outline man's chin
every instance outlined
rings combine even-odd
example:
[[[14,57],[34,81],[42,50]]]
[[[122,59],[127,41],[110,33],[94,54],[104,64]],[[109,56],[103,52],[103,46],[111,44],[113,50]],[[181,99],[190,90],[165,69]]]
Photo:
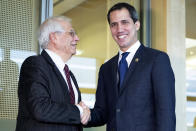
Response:
[[[120,48],[125,48],[126,46],[126,44],[124,42],[122,43],[123,42],[119,43],[118,44]]]
[[[72,55],[76,55],[76,51],[72,53]]]

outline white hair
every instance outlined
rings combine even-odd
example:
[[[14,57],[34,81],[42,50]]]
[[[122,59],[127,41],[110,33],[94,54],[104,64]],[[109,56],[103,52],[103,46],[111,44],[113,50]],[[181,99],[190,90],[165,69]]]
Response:
[[[55,32],[65,32],[65,31],[61,24],[59,23],[63,21],[71,23],[71,19],[67,17],[63,16],[56,16],[54,17],[48,18],[45,22],[41,24],[38,34],[38,40],[40,45],[42,49],[46,49],[50,40],[49,41],[49,37],[50,33]]]

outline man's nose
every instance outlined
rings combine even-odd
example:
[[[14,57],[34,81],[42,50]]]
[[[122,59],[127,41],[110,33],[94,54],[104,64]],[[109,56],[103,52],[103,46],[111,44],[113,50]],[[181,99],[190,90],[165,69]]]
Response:
[[[75,41],[79,41],[79,39],[78,35],[75,35],[75,39],[74,37]]]
[[[123,26],[120,24],[118,24],[117,29],[118,32],[122,32],[123,30]]]

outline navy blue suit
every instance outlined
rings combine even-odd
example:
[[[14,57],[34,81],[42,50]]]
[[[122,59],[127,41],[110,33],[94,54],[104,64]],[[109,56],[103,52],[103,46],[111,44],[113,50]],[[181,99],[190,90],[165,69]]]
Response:
[[[17,121],[16,131],[81,131],[82,129],[80,125],[80,113],[78,108],[74,105],[70,103],[70,97],[67,85],[63,77],[58,69],[55,64],[45,50],[43,50],[41,55],[36,56],[32,56],[26,59],[22,65],[20,75],[18,91],[19,103],[19,109]],[[78,91],[78,97],[79,95],[78,101],[82,100],[81,99],[81,95],[75,78],[70,71],[70,75]]]
[[[99,72],[98,86],[96,94],[96,101],[94,109],[91,109],[91,120],[88,124],[88,126],[98,126],[102,125],[107,124],[107,131],[175,131],[176,122],[175,111],[175,80],[173,72],[171,67],[169,58],[167,54],[163,52],[145,47],[142,44],[137,51],[125,75],[124,81],[121,88],[119,90],[118,82],[119,82],[117,73],[118,71],[118,60],[119,56],[118,54],[102,65]]]

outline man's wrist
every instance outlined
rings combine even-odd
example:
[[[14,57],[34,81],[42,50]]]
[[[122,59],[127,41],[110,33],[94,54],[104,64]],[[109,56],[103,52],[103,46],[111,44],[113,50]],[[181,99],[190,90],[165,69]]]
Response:
[[[77,106],[80,112],[80,116],[84,115],[83,114],[83,109],[79,104],[75,105]]]

